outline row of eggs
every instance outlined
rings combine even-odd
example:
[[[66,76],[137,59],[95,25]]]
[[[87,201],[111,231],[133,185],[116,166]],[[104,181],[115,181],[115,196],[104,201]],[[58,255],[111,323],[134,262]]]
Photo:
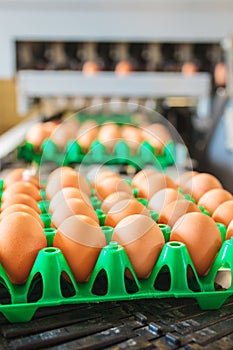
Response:
[[[148,277],[155,264],[165,242],[163,235],[158,224],[151,218],[149,208],[159,212],[159,223],[169,224],[172,229],[170,240],[185,243],[199,276],[206,275],[222,243],[221,235],[215,221],[223,222],[228,227],[227,240],[233,235],[233,202],[232,195],[223,189],[218,180],[209,174],[190,172],[181,175],[175,182],[167,176],[152,169],[146,169],[138,173],[132,180],[132,186],[125,181],[117,174],[110,171],[105,171],[98,173],[91,185],[81,174],[68,167],[63,167],[57,169],[49,175],[46,187],[47,198],[50,202],[49,210],[52,215],[52,223],[57,229],[53,245],[61,249],[77,281],[82,282],[88,280],[101,250],[106,244],[105,236],[99,224],[97,214],[90,204],[91,186],[95,189],[96,195],[102,203],[101,209],[107,214],[105,224],[114,227],[112,239],[125,247],[126,251],[137,276],[142,279]],[[39,250],[47,246],[37,201],[41,199],[38,177],[22,169],[16,169],[6,177],[4,183],[5,187],[2,196],[0,231],[0,261],[12,282],[20,284],[25,283]],[[148,200],[148,208],[133,197],[133,187],[138,189],[139,196]],[[185,199],[183,193],[178,191],[178,187],[193,196],[198,205]],[[198,206],[203,205],[212,213],[212,218],[202,213]],[[227,215],[218,213],[223,205],[228,209]],[[149,186],[153,184],[153,189],[142,190],[145,183]],[[24,199],[29,199],[33,201],[33,205]],[[193,192],[189,189],[191,180]],[[205,198],[210,199],[210,203],[206,202]],[[214,211],[213,205],[218,206]],[[208,178],[205,182],[204,175]],[[197,185],[199,178],[201,183]]]
[[[127,124],[123,126],[119,126],[114,123],[106,123],[100,126],[93,120],[87,121],[80,125],[78,123],[74,118],[66,119],[63,123],[53,122],[37,123],[29,129],[26,135],[26,140],[34,145],[35,149],[39,151],[44,141],[49,138],[51,140],[57,145],[60,150],[64,150],[65,147],[70,140],[77,140],[83,151],[83,152],[87,152],[90,148],[93,142],[97,140],[103,144],[108,152],[111,152],[118,141],[122,140],[126,141],[131,150],[132,151],[136,152],[144,140],[147,141],[155,148],[158,153],[161,153],[164,147],[172,138],[167,128],[163,125],[159,123],[148,125],[143,128],[139,128],[135,126]]]

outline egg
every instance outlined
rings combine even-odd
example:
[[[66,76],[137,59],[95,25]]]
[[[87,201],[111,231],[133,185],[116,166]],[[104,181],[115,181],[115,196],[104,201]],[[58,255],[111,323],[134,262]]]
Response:
[[[112,206],[108,212],[106,217],[105,224],[106,226],[110,226],[114,227],[124,218],[131,215],[136,214],[140,214],[148,216],[150,216],[150,213],[146,207],[141,203],[135,199],[124,199]]]
[[[153,210],[157,213],[160,214],[165,207],[170,203],[179,199],[184,199],[184,196],[179,192],[175,189],[171,188],[164,188],[166,189],[162,189],[154,194],[151,198],[148,204],[148,207]]]
[[[41,148],[42,144],[47,137],[48,139],[50,135],[50,131],[49,130],[44,123],[37,123],[30,127],[26,135],[26,139],[28,143],[29,142],[34,145],[35,148],[38,152]]]
[[[94,185],[99,183],[109,177],[119,177],[117,178],[121,179],[120,175],[116,173],[109,170],[104,170],[106,171],[100,171],[97,173],[96,174],[93,180]]]
[[[116,64],[115,71],[116,74],[120,75],[124,75],[128,74],[133,71],[133,67],[131,63],[128,61],[120,61],[120,62]]]
[[[217,188],[222,188],[222,186],[219,180],[214,176],[208,173],[199,173],[187,181],[184,187],[184,191],[189,194],[197,201],[207,192],[212,189]]]
[[[154,123],[156,124],[152,124],[145,127],[144,128],[142,132],[143,139],[149,142],[155,149],[155,153],[159,154],[163,152],[164,147],[168,142],[172,141],[172,138],[169,131],[168,130],[164,125],[159,123]]]
[[[131,151],[135,152],[138,151],[139,148],[143,140],[142,136],[142,132],[141,129],[131,125],[124,125],[121,129],[121,136],[126,143],[127,143],[131,150]]]
[[[97,122],[89,120],[91,121],[84,122],[80,127],[78,131],[76,140],[77,140],[82,149],[85,153],[90,149],[91,145],[96,138],[97,140],[98,132],[98,127]]]
[[[165,243],[163,235],[158,225],[148,216],[143,215],[139,214],[135,214],[126,217],[119,222],[114,229],[112,237],[112,241],[116,241],[117,242],[124,247],[134,270],[136,274],[139,279],[143,279],[148,278],[158,258],[164,244]],[[129,273],[127,277],[130,277]]]
[[[62,152],[69,141],[73,138],[76,138],[76,133],[73,134],[71,129],[70,129],[69,125],[63,122],[58,126],[55,129],[51,135],[50,138],[57,146]],[[46,152],[46,148],[45,147],[44,152]]]
[[[103,180],[100,182],[96,182],[95,186],[96,194],[101,200],[103,200],[111,194],[115,192],[125,192],[129,194],[130,195],[132,195],[132,189],[129,184],[118,176],[114,176],[110,177],[107,177]]]
[[[41,200],[41,196],[38,188],[31,183],[29,182],[21,181],[17,181],[15,182],[9,186],[7,188],[3,193],[2,198],[3,201],[15,194],[20,193],[26,194],[33,198],[37,201],[39,201]]]
[[[56,208],[52,216],[52,222],[55,227],[56,227],[60,226],[65,219],[71,216],[82,214],[80,215],[85,215],[91,218],[98,223],[99,223],[99,221],[95,211],[90,206],[80,199],[76,198],[70,198],[65,201],[64,201],[57,207]]]
[[[61,250],[69,265],[77,282],[83,283],[88,280],[97,260],[101,250],[106,244],[105,236],[100,227],[93,219],[83,215],[75,215],[69,217],[63,221],[61,225],[59,226],[54,239],[53,245]]]
[[[233,218],[233,200],[229,200],[219,205],[212,215],[212,218],[217,222],[223,223],[227,228]]]
[[[16,212],[5,217],[0,224],[0,257],[1,263],[12,283],[18,284],[22,284],[26,282],[37,255],[39,251],[47,246],[46,238],[41,225],[33,216],[26,213]]]
[[[28,169],[24,168],[17,168],[15,169],[10,171],[6,176],[4,180],[5,187],[7,187],[17,181],[25,181],[33,183],[35,186],[39,187],[39,181],[33,170]]]
[[[140,182],[137,186],[135,186],[139,191],[137,196],[150,200],[155,193],[162,189],[166,188],[172,188],[176,189],[178,187],[177,186],[171,178],[164,174],[160,173],[155,173],[157,174],[150,174],[147,176],[143,177]],[[134,181],[131,183],[134,185]]]
[[[48,199],[52,199],[53,196],[63,188],[68,187],[74,187],[78,188],[87,195],[89,196],[90,194],[90,187],[88,183],[85,179],[81,174],[76,172],[75,170],[69,167],[64,166],[56,169],[49,175],[48,180],[46,187],[46,194]]]
[[[85,193],[81,192],[78,188],[72,187],[67,187],[60,190],[60,191],[55,194],[50,202],[49,207],[49,212],[52,213],[57,207],[68,199],[71,198],[76,198],[81,199],[87,204],[91,207],[91,203],[89,198]]]
[[[221,235],[219,230],[213,219],[203,213],[193,212],[192,213],[188,213],[183,216],[179,218],[172,230],[170,238],[170,241],[176,241],[181,242],[185,244],[188,250],[193,263],[198,275],[202,276],[206,274],[211,266],[221,246],[222,242]]]
[[[233,219],[232,219],[229,224],[227,228],[226,236],[226,240],[229,240],[233,235]]]
[[[220,62],[216,64],[214,70],[214,82],[217,87],[221,86],[221,87],[226,85],[227,77],[227,68],[225,63],[224,62]]]
[[[132,186],[136,188],[139,186],[141,182],[147,180],[147,178],[149,175],[153,175],[158,174],[158,171],[153,168],[147,168],[140,171],[133,177],[132,182]]]
[[[160,214],[158,221],[159,223],[168,225],[171,227],[173,227],[177,220],[182,216],[187,213],[192,212],[201,212],[197,205],[190,201],[184,199],[180,199],[169,203],[168,205],[164,207]]]
[[[122,192],[118,191],[120,192],[115,192],[106,197],[102,203],[101,208],[106,214],[111,208],[113,206],[117,203],[121,201],[122,200],[129,199],[133,198],[133,194],[132,193],[130,194],[126,192]]]
[[[39,214],[41,213],[40,209],[35,199],[26,194],[19,193],[13,195],[2,202],[1,209],[2,211],[6,209],[8,207],[14,204],[23,204],[27,205],[33,209]]]
[[[99,130],[98,137],[99,142],[101,142],[104,146],[106,148],[107,152],[112,152],[117,142],[121,139],[121,135],[120,128],[117,124],[111,123],[106,123],[101,126]]]
[[[175,182],[180,188],[184,188],[184,187],[186,183],[187,182],[194,176],[198,174],[198,172],[196,171],[188,171],[184,172],[180,175],[178,177]]]
[[[41,225],[43,228],[44,226],[43,222],[41,219],[38,213],[31,207],[27,205],[23,204],[15,204],[8,206],[6,209],[1,212],[0,219],[2,220],[6,217],[12,213],[17,212],[23,212],[33,216]]]
[[[85,75],[89,76],[93,75],[97,73],[101,70],[101,68],[99,64],[93,61],[87,61],[83,64],[82,71]]]
[[[224,189],[218,188],[214,189],[213,189],[207,192],[199,199],[198,204],[200,206],[202,206],[212,215],[219,205],[229,200],[233,199],[233,197],[231,193]]]
[[[182,66],[181,71],[183,74],[188,75],[192,75],[198,72],[198,68],[196,64],[192,62],[185,62]]]

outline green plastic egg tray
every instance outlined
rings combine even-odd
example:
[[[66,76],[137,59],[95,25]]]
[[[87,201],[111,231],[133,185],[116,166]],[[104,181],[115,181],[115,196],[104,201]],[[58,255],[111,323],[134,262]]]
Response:
[[[84,153],[77,141],[73,140],[69,141],[66,146],[64,151],[62,152],[52,140],[48,139],[43,142],[42,148],[42,152],[39,153],[35,151],[34,147],[31,143],[27,142],[18,147],[18,157],[29,162],[35,162],[39,164],[48,161],[54,162],[58,166],[76,163],[80,163],[89,165],[94,164],[110,164],[114,165],[123,164],[129,164],[139,169],[147,164],[151,164],[159,169],[163,169],[175,163],[176,155],[175,143],[172,141],[166,144],[161,154],[156,154],[156,151],[152,145],[146,141],[141,144],[136,154],[132,154],[129,147],[125,141],[119,141],[116,145],[112,153],[108,153],[104,145],[98,141],[93,142],[88,153]]]
[[[155,265],[149,277],[144,280],[139,280],[136,275],[124,248],[111,240],[113,228],[104,226],[105,215],[100,208],[101,202],[94,196],[90,197],[92,204],[95,209],[106,238],[106,245],[101,251],[98,259],[89,280],[84,283],[77,283],[61,250],[53,246],[53,241],[56,229],[50,227],[51,216],[48,212],[49,201],[45,201],[45,193],[42,189],[43,200],[38,203],[42,212],[41,217],[44,223],[44,232],[46,236],[48,247],[40,250],[28,278],[27,282],[23,285],[12,284],[2,266],[0,264],[0,287],[7,298],[0,302],[0,312],[11,322],[26,322],[31,320],[37,309],[44,307],[66,304],[72,304],[94,302],[104,302],[121,300],[144,299],[153,299],[173,297],[178,298],[195,298],[201,309],[218,309],[225,302],[227,298],[233,295],[233,239],[225,241],[226,229],[224,225],[217,224],[221,233],[223,244],[208,273],[205,277],[198,277],[190,256],[185,245],[179,242],[169,242],[171,230],[169,226],[160,224],[161,230],[165,238],[165,244]],[[225,290],[214,283],[217,272],[222,268],[226,268],[230,270],[232,281],[230,288]],[[131,272],[133,279],[128,279],[125,274],[126,269]],[[156,222],[158,218],[157,213],[151,212],[151,216]],[[188,277],[188,269],[193,271],[192,278]],[[70,282],[63,277],[64,272],[69,278]],[[146,205],[146,200],[137,198]]]

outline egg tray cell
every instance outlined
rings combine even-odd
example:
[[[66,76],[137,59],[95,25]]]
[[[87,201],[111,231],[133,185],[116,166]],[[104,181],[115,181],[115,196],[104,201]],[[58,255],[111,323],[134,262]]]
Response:
[[[112,153],[108,153],[104,145],[98,141],[94,141],[91,146],[89,152],[83,153],[81,146],[74,140],[69,141],[66,146],[63,153],[52,140],[48,139],[42,143],[42,152],[37,152],[32,144],[26,141],[18,147],[17,152],[18,158],[23,159],[29,162],[35,162],[39,164],[49,161],[54,162],[57,166],[68,165],[74,163],[81,163],[89,165],[94,164],[110,164],[114,165],[123,164],[129,164],[133,166],[137,169],[141,169],[147,164],[151,164],[159,169],[163,169],[175,163],[176,157],[176,148],[173,140],[165,145],[162,153],[158,154],[152,145],[146,141],[145,141],[140,145],[137,153],[133,154],[125,141],[119,141],[116,145]]]

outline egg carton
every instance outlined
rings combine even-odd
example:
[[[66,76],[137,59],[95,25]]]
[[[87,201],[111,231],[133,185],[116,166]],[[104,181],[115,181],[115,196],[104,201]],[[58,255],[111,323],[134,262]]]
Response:
[[[29,162],[35,162],[38,164],[49,161],[54,162],[57,166],[68,165],[74,163],[80,163],[89,165],[96,164],[109,164],[113,165],[128,164],[132,165],[137,169],[143,168],[146,164],[150,164],[160,169],[164,169],[169,166],[174,164],[176,160],[176,150],[175,143],[172,141],[168,142],[164,147],[162,153],[158,154],[152,145],[146,141],[142,142],[136,154],[132,153],[126,141],[118,141],[112,153],[108,153],[104,145],[97,140],[92,143],[89,152],[83,153],[82,148],[76,140],[72,140],[68,142],[63,153],[52,140],[48,139],[42,143],[42,152],[37,152],[32,144],[26,141],[22,145],[18,147],[17,152],[18,158],[23,159]]]
[[[52,228],[44,228],[48,243],[48,247],[40,250],[28,278],[27,282],[23,285],[16,285],[12,284],[2,266],[0,266],[1,289],[5,289],[8,299],[1,301],[0,312],[11,322],[25,322],[31,320],[37,309],[44,307],[68,304],[88,303],[138,299],[181,298],[195,298],[201,309],[218,309],[233,293],[233,284],[226,290],[216,288],[215,279],[218,272],[223,266],[229,269],[233,282],[233,239],[224,242],[208,273],[205,277],[198,277],[195,269],[185,244],[178,242],[166,242],[149,277],[144,280],[139,280],[136,275],[124,248],[115,242],[111,241],[112,227],[102,227],[106,237],[107,245],[101,251],[98,259],[88,281],[84,283],[77,283],[61,250],[51,245],[56,230]],[[132,279],[125,277],[125,270],[131,271]],[[187,273],[190,268],[193,273],[193,278],[188,278]],[[162,232],[169,231],[169,227],[163,224]],[[69,277],[69,283],[67,278],[62,277],[64,273]]]

